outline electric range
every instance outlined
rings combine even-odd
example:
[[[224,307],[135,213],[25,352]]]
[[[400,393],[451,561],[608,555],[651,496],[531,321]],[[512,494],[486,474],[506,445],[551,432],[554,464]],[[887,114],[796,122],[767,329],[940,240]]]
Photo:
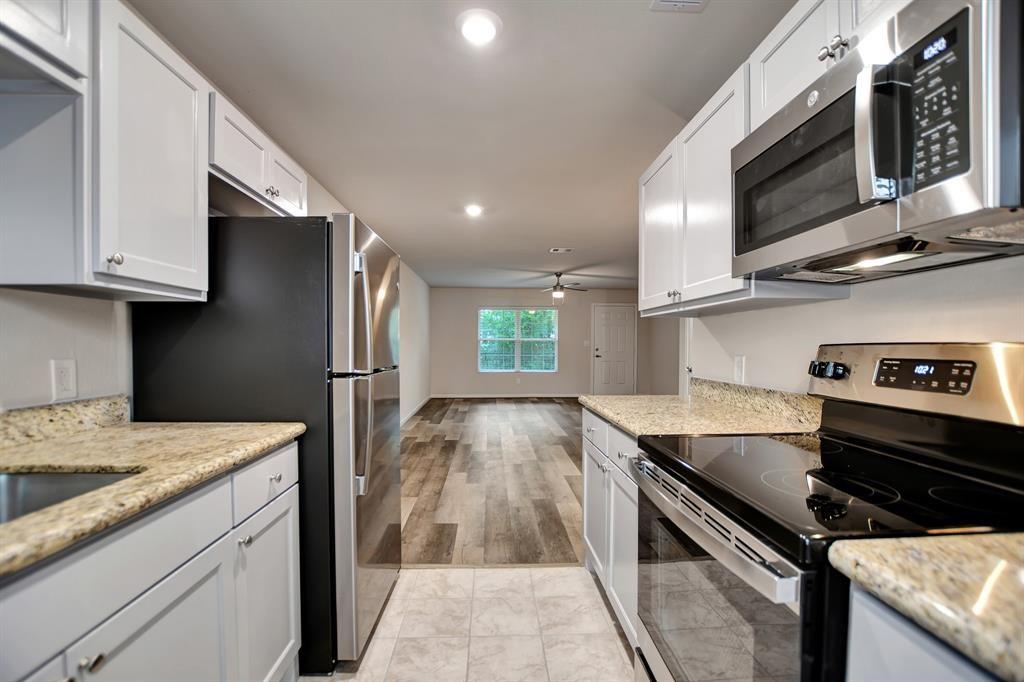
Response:
[[[809,393],[823,399],[821,427],[809,433],[643,436],[637,441],[642,452],[632,463],[639,487],[638,568],[638,671],[659,682],[767,676],[835,680],[844,679],[849,581],[827,563],[828,546],[838,539],[1024,530],[1024,377],[1024,344],[889,344],[821,346],[810,368]]]

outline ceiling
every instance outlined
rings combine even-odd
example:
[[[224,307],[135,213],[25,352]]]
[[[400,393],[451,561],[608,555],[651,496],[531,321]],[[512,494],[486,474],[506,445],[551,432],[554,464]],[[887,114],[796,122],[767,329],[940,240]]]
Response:
[[[431,286],[548,286],[556,269],[591,287],[635,287],[637,271],[637,178],[684,124],[744,60],[794,0],[711,0],[702,13],[650,12],[647,0],[464,2],[381,0],[306,0],[246,2],[234,0],[132,0],[143,15],[332,194],[376,229]],[[478,49],[461,38],[455,17],[470,7],[485,7],[500,15],[504,28],[492,44]],[[468,202],[483,205],[485,214],[473,220],[462,211]],[[549,255],[550,247],[573,247],[569,255]]]

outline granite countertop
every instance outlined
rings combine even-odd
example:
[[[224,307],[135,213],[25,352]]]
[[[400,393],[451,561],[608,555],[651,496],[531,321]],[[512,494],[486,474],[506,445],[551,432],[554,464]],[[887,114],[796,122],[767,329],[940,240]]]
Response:
[[[690,398],[673,395],[584,395],[578,401],[589,410],[632,435],[684,434],[701,435],[710,434],[787,433],[813,431],[820,425],[820,401],[810,396],[704,380],[693,379]]]
[[[911,538],[850,540],[836,542],[829,550],[829,561],[855,583],[952,646],[983,667],[1006,679],[1024,682],[1024,533],[934,536]]]
[[[139,472],[120,481],[34,512],[0,525],[0,576],[8,575],[31,565],[224,473],[247,463],[301,435],[306,430],[302,423],[123,423],[0,447],[0,472]]]

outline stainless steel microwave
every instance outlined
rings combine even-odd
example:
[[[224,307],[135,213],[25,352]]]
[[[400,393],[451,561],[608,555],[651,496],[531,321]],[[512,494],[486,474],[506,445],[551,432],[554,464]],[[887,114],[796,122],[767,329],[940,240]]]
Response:
[[[977,260],[1024,253],[1024,212],[1021,208],[1022,108],[1022,9],[1020,0],[917,0],[858,41],[841,60],[732,150],[734,227],[732,273],[735,277],[849,283]]]

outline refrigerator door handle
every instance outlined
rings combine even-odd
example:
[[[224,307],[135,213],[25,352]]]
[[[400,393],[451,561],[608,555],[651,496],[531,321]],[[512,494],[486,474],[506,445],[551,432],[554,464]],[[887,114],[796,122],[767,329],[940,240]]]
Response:
[[[362,473],[356,472],[355,481],[356,495],[361,496],[366,495],[369,489],[369,476],[370,476],[373,444],[374,414],[373,377],[368,377],[364,380],[367,382],[367,420],[366,425],[367,431],[365,441],[365,447],[363,459],[363,469]]]
[[[363,308],[363,312],[365,324],[364,328],[365,336],[367,365],[364,369],[371,372],[374,368],[373,353],[373,324],[371,303],[370,296],[370,279],[366,262],[366,254],[362,252],[356,253],[356,263],[355,274],[362,276]]]

